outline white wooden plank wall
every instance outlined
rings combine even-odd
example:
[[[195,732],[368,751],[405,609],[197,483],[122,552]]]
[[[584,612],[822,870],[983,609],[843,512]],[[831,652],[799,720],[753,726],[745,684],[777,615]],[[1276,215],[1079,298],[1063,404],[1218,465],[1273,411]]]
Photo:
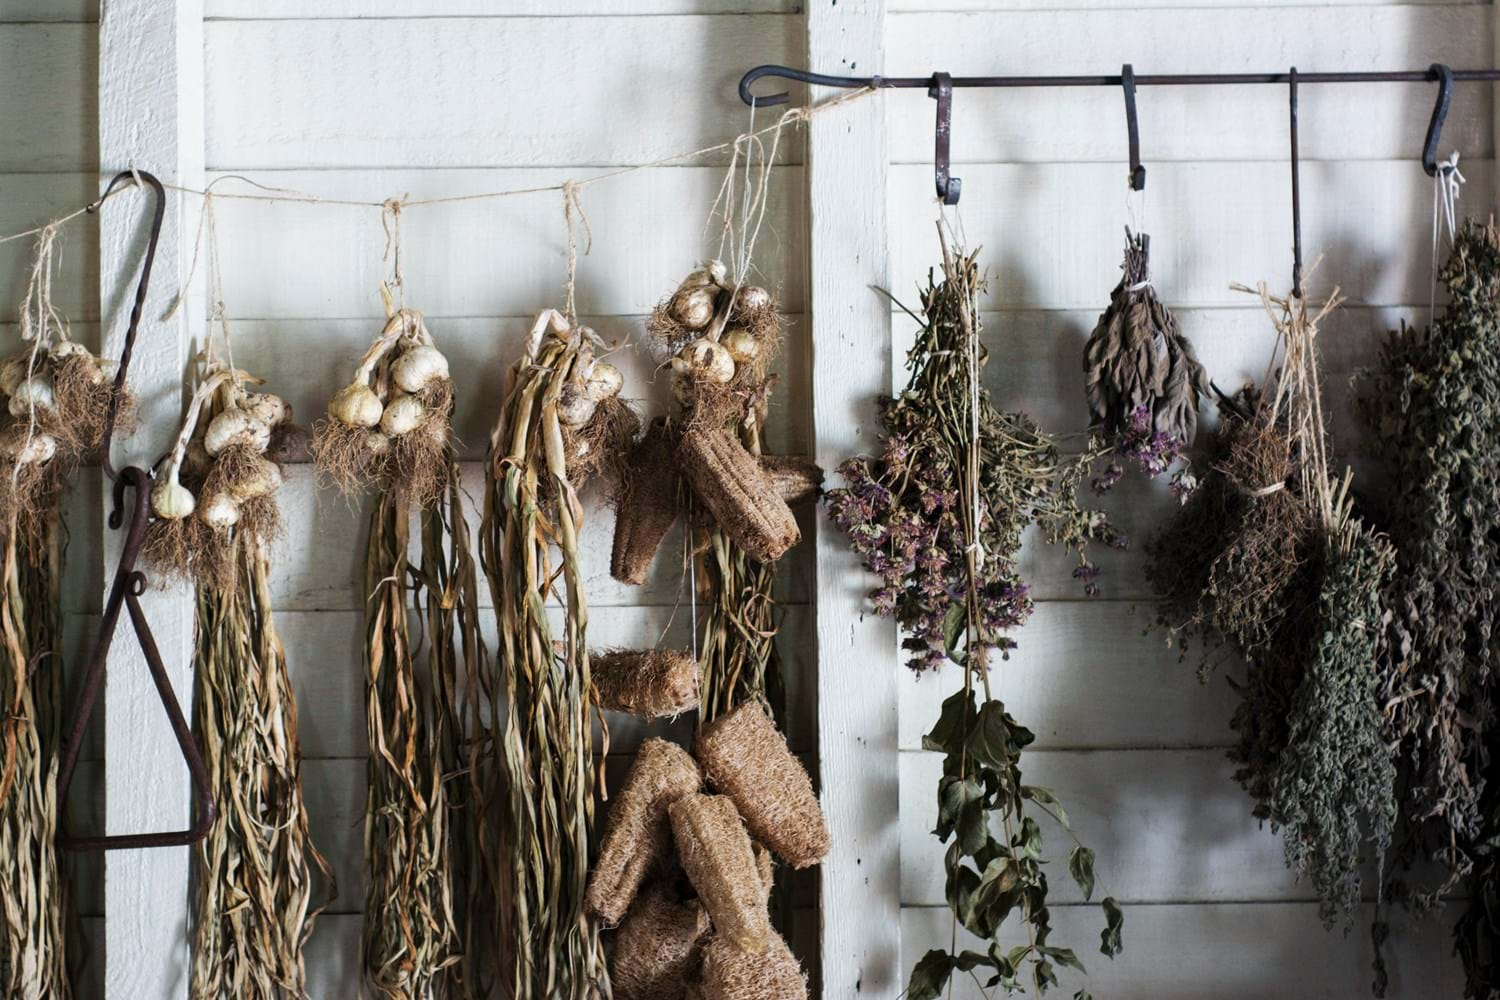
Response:
[[[1026,776],[1059,792],[1083,840],[1098,851],[1099,881],[1126,904],[1125,953],[1113,963],[1097,954],[1099,915],[1064,877],[1054,878],[1056,941],[1079,948],[1095,995],[1113,998],[1367,997],[1371,956],[1367,922],[1346,936],[1321,930],[1312,891],[1284,869],[1280,836],[1259,828],[1224,756],[1235,697],[1224,682],[1230,662],[1204,686],[1153,631],[1139,544],[1174,506],[1164,487],[1126,481],[1105,503],[1138,545],[1134,552],[1101,554],[1103,597],[1084,599],[1064,555],[1030,548],[1024,564],[1040,602],[1016,654],[996,671],[997,694],[1039,737]],[[992,272],[984,307],[991,387],[1001,405],[1025,409],[1056,432],[1085,429],[1081,348],[1117,277],[1125,223],[1126,134],[1119,91],[957,91],[953,125],[954,172],[965,182],[958,216]],[[892,0],[885,71],[888,75],[1115,72],[1127,60],[1141,73],[1300,68],[1304,71],[1493,64],[1492,7],[1468,3],[1299,2],[1019,0]],[[1229,290],[1230,281],[1290,284],[1290,229],[1284,88],[1150,89],[1138,92],[1142,156],[1148,171],[1143,225],[1152,234],[1153,278],[1221,386],[1262,375],[1272,330],[1255,300]],[[1430,182],[1417,163],[1434,87],[1308,86],[1302,92],[1303,232],[1309,260],[1325,255],[1309,286],[1316,296],[1336,281],[1351,301],[1321,337],[1339,446],[1356,460],[1366,448],[1348,405],[1347,375],[1371,357],[1381,331],[1401,318],[1425,318],[1429,282]],[[900,684],[902,970],[932,947],[948,947],[952,925],[944,901],[941,846],[931,835],[940,758],[920,750],[921,737],[960,678],[953,670]],[[888,98],[891,145],[891,282],[909,301],[936,255],[931,164],[932,101],[910,93]],[[1488,215],[1495,205],[1491,96],[1487,87],[1469,87],[1456,96],[1442,147],[1462,150],[1465,210]],[[1392,997],[1459,996],[1462,976],[1449,951],[1449,915],[1395,937]],[[897,340],[909,339],[911,323],[897,315]],[[978,996],[972,983],[958,983],[955,996]],[[1085,983],[1064,975],[1065,995]]]

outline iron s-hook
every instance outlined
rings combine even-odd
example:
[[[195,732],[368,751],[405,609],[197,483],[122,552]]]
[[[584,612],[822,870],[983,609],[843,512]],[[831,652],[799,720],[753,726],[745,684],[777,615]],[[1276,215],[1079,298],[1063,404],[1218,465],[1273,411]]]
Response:
[[[886,86],[881,76],[861,77],[832,76],[779,65],[760,65],[743,74],[738,89],[742,101],[751,107],[764,108],[787,103],[791,97],[787,91],[759,96],[752,94],[750,87],[761,77],[770,77],[791,80],[814,85],[850,89]]]
[[[1146,170],[1141,163],[1136,98],[1136,84],[1132,65],[1127,63],[1122,66],[1121,78],[1126,118],[1130,167],[1128,181],[1130,190],[1138,192],[1144,190],[1146,178]]]
[[[1450,107],[1454,83],[1454,74],[1446,64],[1433,63],[1429,71],[1434,74],[1439,84],[1439,90],[1432,112],[1425,138],[1422,155],[1423,168],[1428,176],[1436,176],[1439,168],[1437,162],[1438,148],[1444,123]]]
[[[1291,67],[1289,75],[1289,126],[1293,247],[1293,278],[1292,297],[1302,298],[1303,252],[1302,248],[1298,122],[1298,73],[1296,67]]]
[[[936,113],[934,167],[936,192],[942,204],[952,206],[959,202],[961,191],[961,180],[951,175],[950,151],[951,139],[951,118],[953,85],[951,75],[945,72],[933,73],[928,95],[936,100]]]
[[[140,601],[147,587],[147,577],[135,568],[146,538],[149,515],[150,473],[135,465],[115,471],[110,458],[118,398],[125,382],[147,295],[167,203],[162,183],[148,172],[131,170],[115,175],[91,210],[97,209],[117,188],[127,183],[146,184],[155,196],[150,234],[123,345],[100,448],[102,468],[113,482],[110,528],[126,530],[120,558],[91,650],[65,742],[57,783],[58,819],[57,843],[70,852],[193,845],[207,835],[216,815],[205,763],[175,694]],[[186,830],[114,835],[71,835],[64,821],[70,788],[93,710],[104,683],[109,654],[122,611],[129,614],[131,626],[187,769],[197,805],[191,825]],[[134,493],[127,504],[127,490]]]

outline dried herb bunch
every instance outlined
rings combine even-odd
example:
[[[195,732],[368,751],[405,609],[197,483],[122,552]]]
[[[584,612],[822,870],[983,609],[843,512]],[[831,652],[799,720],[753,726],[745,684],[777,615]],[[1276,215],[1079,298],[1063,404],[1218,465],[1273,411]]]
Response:
[[[538,315],[524,352],[511,369],[486,462],[487,484],[480,553],[494,601],[500,639],[495,687],[505,711],[494,713],[490,744],[497,772],[500,892],[496,894],[501,991],[514,998],[588,998],[608,993],[609,980],[598,928],[585,908],[596,779],[591,723],[595,699],[587,641],[588,616],[579,546],[583,476],[571,459],[582,441],[594,448],[621,448],[617,374],[596,357],[597,341],[591,332],[550,308]],[[547,603],[562,602],[561,635],[547,616]]]
[[[1149,278],[1149,236],[1127,231],[1122,275],[1085,346],[1084,367],[1091,428],[1112,443],[1115,455],[1101,476],[1094,480],[1095,489],[1108,490],[1125,474],[1121,460],[1133,461],[1152,478],[1167,471],[1195,441],[1199,398],[1209,392],[1207,376],[1172,313],[1159,300]],[[1185,467],[1173,476],[1174,490],[1180,493],[1191,488]]]
[[[214,824],[192,853],[191,995],[196,998],[279,998],[306,994],[303,949],[318,916],[333,894],[332,871],[311,841],[302,784],[296,705],[286,657],[272,618],[268,549],[278,521],[275,494],[281,483],[280,468],[264,455],[274,432],[286,432],[291,412],[278,397],[245,389],[255,380],[208,357],[202,360],[184,424],[152,491],[153,522],[146,555],[165,576],[189,579],[196,589],[193,726],[217,805]],[[326,898],[315,902],[315,880],[326,882]]]
[[[375,493],[368,524],[363,592],[366,617],[364,652],[368,783],[364,844],[365,896],[362,959],[365,987],[379,998],[482,996],[480,950],[473,947],[479,896],[495,888],[482,859],[488,816],[478,805],[478,747],[464,740],[464,720],[475,723],[487,698],[487,653],[479,636],[478,574],[471,551],[450,424],[454,397],[448,362],[415,310],[390,308],[389,321],[361,360],[354,379],[334,397],[313,445],[320,472],[348,491]],[[420,552],[411,557],[412,520],[419,523]],[[468,693],[468,704],[459,704],[460,684]]]
[[[778,665],[775,638],[779,625],[773,592],[775,560],[801,537],[791,510],[762,465],[764,422],[775,380],[766,370],[782,343],[782,321],[775,301],[766,290],[731,277],[724,263],[711,259],[689,274],[654,313],[647,330],[670,360],[674,397],[681,407],[676,453],[688,487],[684,498],[689,514],[690,543],[699,598],[704,604],[699,658],[702,678],[700,721],[709,722],[746,700],[766,699],[768,682],[777,679]]]
[[[1208,471],[1195,493],[1148,547],[1148,574],[1159,598],[1158,619],[1185,648],[1188,635],[1198,635],[1210,650],[1227,639],[1248,663],[1243,681],[1230,680],[1241,699],[1234,714],[1236,777],[1255,800],[1254,814],[1282,832],[1287,863],[1317,890],[1324,924],[1350,923],[1360,903],[1361,862],[1382,857],[1391,844],[1395,770],[1382,733],[1378,648],[1384,615],[1381,592],[1392,568],[1391,545],[1354,515],[1349,476],[1332,478],[1315,342],[1319,323],[1342,302],[1336,289],[1316,314],[1303,297],[1272,298],[1263,285],[1256,291],[1277,331],[1270,369],[1276,373],[1274,391],[1265,395],[1251,388],[1220,400],[1223,418]]]
[[[956,923],[989,944],[985,951],[930,950],[915,966],[905,995],[912,1000],[936,1000],[955,973],[988,975],[984,988],[1047,990],[1057,984],[1058,965],[1084,969],[1074,950],[1052,944],[1041,815],[1050,816],[1072,840],[1068,869],[1088,899],[1094,892],[1094,854],[1074,837],[1064,811],[1050,790],[1022,783],[1021,753],[1034,739],[990,692],[990,653],[1015,648],[1012,632],[1028,618],[1032,603],[1016,566],[1023,530],[1038,523],[1048,539],[1078,553],[1080,578],[1092,590],[1095,573],[1085,554],[1088,542],[1116,540],[1104,516],[1082,509],[1076,496],[1085,471],[1104,446],[1095,440],[1085,454],[1063,460],[1054,441],[1022,415],[998,413],[982,386],[977,300],[982,285],[975,257],[952,253],[945,238],[943,280],[924,291],[922,327],[906,363],[911,374],[905,391],[884,409],[885,440],[880,458],[854,458],[840,467],[848,485],[829,494],[830,512],[883,585],[872,595],[878,613],[894,617],[906,632],[910,667],[921,672],[950,659],[964,668],[964,687],[944,702],[941,718],[923,741],[924,749],[945,753],[935,835],[946,844],[947,895]],[[1121,948],[1122,914],[1114,898],[1105,898],[1101,953],[1113,957]],[[1001,927],[1014,916],[1025,927],[1026,943],[1007,949],[998,942]]]
[[[50,301],[57,229],[47,225],[40,234],[20,321],[24,348],[0,365],[0,538],[0,562],[4,599],[0,603],[0,838],[0,899],[5,900],[0,928],[0,990],[9,995],[68,999],[73,993],[72,974],[78,958],[77,924],[67,865],[55,846],[59,806],[56,797],[57,756],[62,738],[61,588],[66,532],[60,511],[71,474],[83,457],[100,447],[106,413],[114,408],[117,422],[128,422],[133,402],[116,376],[116,363],[99,359],[69,337],[68,324]]]

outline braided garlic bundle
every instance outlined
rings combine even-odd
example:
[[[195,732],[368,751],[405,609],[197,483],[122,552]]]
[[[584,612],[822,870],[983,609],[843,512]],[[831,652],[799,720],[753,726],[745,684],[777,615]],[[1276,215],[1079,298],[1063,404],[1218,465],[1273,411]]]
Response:
[[[380,334],[362,357],[349,384],[335,394],[328,406],[328,418],[317,426],[312,450],[319,467],[346,493],[356,492],[372,482],[397,486],[416,506],[426,508],[441,499],[447,484],[447,458],[454,391],[447,358],[436,348],[419,311],[402,308],[392,313]]]

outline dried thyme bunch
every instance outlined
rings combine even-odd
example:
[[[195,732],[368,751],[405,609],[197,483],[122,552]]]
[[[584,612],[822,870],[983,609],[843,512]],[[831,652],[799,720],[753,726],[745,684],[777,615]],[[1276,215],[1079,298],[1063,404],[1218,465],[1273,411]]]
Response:
[[[955,973],[987,973],[987,985],[1022,990],[1026,981],[1040,994],[1057,984],[1057,966],[1084,967],[1073,950],[1051,944],[1041,815],[1050,816],[1073,840],[1067,867],[1088,899],[1094,892],[1094,854],[1073,835],[1064,811],[1050,790],[1022,783],[1021,753],[1034,739],[990,692],[989,655],[1015,647],[1009,632],[1025,622],[1032,600],[1015,567],[1023,530],[1037,523],[1051,542],[1065,544],[1081,558],[1078,574],[1092,590],[1095,571],[1084,555],[1088,542],[1115,540],[1103,515],[1081,509],[1076,496],[1084,471],[1103,446],[1071,459],[1060,458],[1056,443],[1022,415],[997,412],[979,381],[985,354],[979,344],[976,302],[981,280],[974,256],[954,255],[943,240],[944,278],[924,291],[922,327],[909,357],[907,389],[884,409],[885,441],[880,459],[854,458],[840,468],[848,485],[829,494],[830,513],[883,584],[872,596],[877,611],[903,626],[909,666],[921,672],[950,659],[964,668],[964,688],[949,698],[923,747],[946,754],[939,784],[937,838],[949,845],[945,853],[948,895],[955,922],[990,944],[984,952],[932,949],[914,967],[906,995],[911,1000],[936,1000]],[[1112,958],[1121,948],[1122,914],[1114,898],[1105,898],[1100,952]],[[997,940],[1003,925],[1014,916],[1025,926],[1026,943],[1004,950]]]
[[[585,908],[597,776],[591,727],[595,702],[587,640],[588,615],[579,543],[583,511],[578,495],[586,474],[570,463],[580,441],[605,449],[621,448],[618,381],[608,396],[593,397],[589,381],[600,373],[593,332],[549,308],[538,315],[525,350],[511,369],[486,461],[487,487],[481,534],[481,557],[494,602],[500,639],[494,684],[505,710],[492,715],[489,743],[495,769],[499,848],[497,864],[504,891],[496,893],[501,991],[516,1000],[589,1000],[610,990],[598,925]],[[561,632],[546,613],[552,601],[562,602]],[[581,398],[590,402],[578,424],[569,403]]]
[[[1483,800],[1489,777],[1488,731],[1494,724],[1493,632],[1500,617],[1500,599],[1489,573],[1500,561],[1500,425],[1494,417],[1500,410],[1500,235],[1494,226],[1468,222],[1460,230],[1440,274],[1451,303],[1426,333],[1405,327],[1388,337],[1375,370],[1367,373],[1360,407],[1378,439],[1394,485],[1389,507],[1397,564],[1387,601],[1394,614],[1385,651],[1388,739],[1397,743],[1402,782],[1400,860],[1405,865],[1426,853],[1443,867],[1438,884],[1410,890],[1419,907],[1435,904],[1470,871],[1484,826]]]
[[[1207,376],[1172,313],[1160,302],[1149,279],[1149,236],[1133,233],[1127,228],[1122,275],[1086,344],[1083,363],[1091,427],[1114,445],[1114,458],[1093,485],[1101,491],[1111,488],[1125,473],[1120,460],[1134,461],[1151,477],[1165,473],[1193,443],[1196,435],[1199,397],[1208,393]],[[1181,492],[1190,483],[1183,468],[1174,477],[1174,488]]]

